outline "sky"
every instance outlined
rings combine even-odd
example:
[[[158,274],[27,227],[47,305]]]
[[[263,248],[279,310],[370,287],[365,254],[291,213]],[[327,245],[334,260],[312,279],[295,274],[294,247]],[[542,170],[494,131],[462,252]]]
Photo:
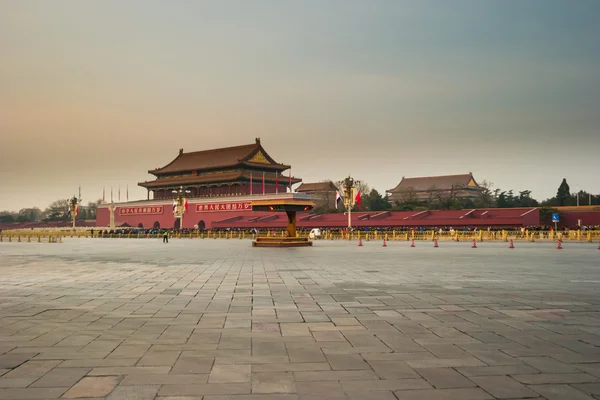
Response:
[[[292,165],[292,173],[306,182],[342,179],[349,175],[382,192],[396,186],[403,177],[472,173],[477,181],[487,180],[499,189],[530,190],[539,200],[554,196],[562,179],[566,177],[572,189],[600,193],[600,3],[596,0],[490,0],[420,1],[396,0],[236,0],[167,2],[155,0],[52,1],[0,0],[0,211],[37,206],[44,209],[52,201],[73,196],[81,185],[83,203],[101,198],[103,189],[121,188],[122,201],[127,186],[130,200],[146,198],[146,191],[136,184],[153,178],[146,171],[168,164],[178,153],[253,143],[256,136],[275,161]]]

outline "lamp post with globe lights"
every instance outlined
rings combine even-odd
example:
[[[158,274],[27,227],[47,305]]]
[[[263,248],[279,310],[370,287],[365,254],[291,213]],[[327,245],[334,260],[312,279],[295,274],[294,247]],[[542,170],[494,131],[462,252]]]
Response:
[[[352,208],[355,204],[356,190],[357,187],[360,183],[360,181],[355,180],[349,176],[344,179],[343,183],[344,203],[348,217],[348,229],[351,229],[351,212]]]
[[[183,230],[183,217],[185,213],[185,206],[187,201],[184,195],[192,192],[186,188],[185,191],[182,185],[181,187],[172,191],[172,193],[177,195],[174,206],[174,210],[173,210],[175,218],[179,218],[180,220],[179,228]]]
[[[81,202],[81,191],[79,191],[79,197],[75,196],[68,200],[69,209],[69,213],[72,219],[72,229],[75,230],[76,224],[76,218],[78,214],[79,209],[79,205]]]

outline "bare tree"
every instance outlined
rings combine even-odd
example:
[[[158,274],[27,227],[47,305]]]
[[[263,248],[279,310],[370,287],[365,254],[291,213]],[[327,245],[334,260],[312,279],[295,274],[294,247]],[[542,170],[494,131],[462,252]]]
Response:
[[[496,200],[500,192],[500,189],[492,190],[494,183],[484,180],[479,184],[480,190],[480,198],[479,203],[482,208],[494,207],[496,204]]]

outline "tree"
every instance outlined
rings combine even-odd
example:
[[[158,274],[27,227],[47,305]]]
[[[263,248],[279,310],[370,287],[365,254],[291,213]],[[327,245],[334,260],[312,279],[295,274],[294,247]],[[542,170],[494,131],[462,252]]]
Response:
[[[7,211],[4,211],[0,212],[0,223],[12,223],[16,221],[17,215],[14,213]]]
[[[363,201],[366,209],[370,211],[382,211],[387,210],[391,208],[391,206],[387,200],[383,198],[379,192],[375,189],[372,189]]]
[[[102,202],[101,198],[95,202],[88,202],[87,209],[87,218],[90,219],[96,219],[97,215],[97,209],[98,205],[102,203]]]
[[[495,207],[497,198],[500,192],[500,189],[491,190],[494,184],[484,179],[479,185],[480,189],[480,200],[474,204],[482,208],[486,208]]]
[[[566,178],[563,178],[563,180],[561,184],[558,189],[556,197],[557,203],[558,206],[565,206],[568,200],[571,195],[569,186],[566,180]]]
[[[88,214],[88,210],[86,208],[80,207],[78,211],[78,213],[76,217],[77,220],[85,220],[89,218]]]
[[[531,197],[531,191],[527,190],[519,192],[519,195],[517,203],[517,207],[537,207],[539,206],[539,202]]]
[[[62,200],[57,200],[50,204],[46,209],[44,213],[46,214],[45,220],[50,221],[70,220],[69,211],[69,202],[65,199],[60,199]]]
[[[543,225],[551,225],[552,223],[552,215],[559,212],[557,209],[550,207],[545,206],[540,208],[539,212],[540,218],[540,223]]]
[[[31,222],[40,221],[42,217],[42,211],[38,208],[26,208],[20,210],[16,218],[16,222]]]

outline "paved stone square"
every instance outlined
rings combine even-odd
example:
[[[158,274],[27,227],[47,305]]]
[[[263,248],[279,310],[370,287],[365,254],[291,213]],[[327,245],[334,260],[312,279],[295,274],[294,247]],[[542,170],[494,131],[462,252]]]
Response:
[[[600,399],[600,254],[595,245],[565,243],[562,251],[550,243],[517,243],[513,250],[504,243],[483,242],[474,250],[469,243],[442,243],[436,250],[430,242],[417,242],[415,249],[405,242],[366,242],[358,248],[356,242],[318,241],[312,249],[256,249],[246,240],[172,239],[168,245],[159,240],[95,239],[66,239],[64,243],[0,243],[0,399],[113,399],[214,400],[435,399],[452,400],[503,399]]]

